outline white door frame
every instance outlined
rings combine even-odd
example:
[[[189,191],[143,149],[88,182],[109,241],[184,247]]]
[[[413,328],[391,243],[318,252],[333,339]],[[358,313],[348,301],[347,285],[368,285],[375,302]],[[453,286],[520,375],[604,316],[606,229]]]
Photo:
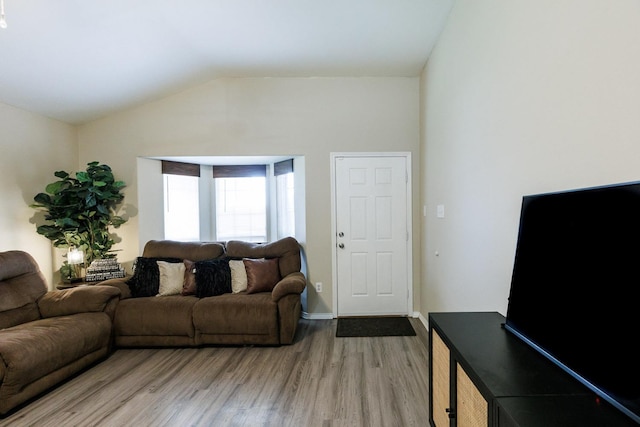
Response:
[[[331,233],[332,255],[332,290],[333,318],[338,318],[338,290],[337,267],[337,242],[336,193],[336,172],[335,167],[336,159],[340,157],[403,157],[406,159],[407,186],[406,204],[407,228],[408,237],[406,241],[407,247],[407,284],[408,288],[407,311],[408,316],[413,316],[413,271],[412,262],[413,258],[412,249],[413,243],[412,220],[412,181],[411,158],[411,152],[330,152],[331,203]]]

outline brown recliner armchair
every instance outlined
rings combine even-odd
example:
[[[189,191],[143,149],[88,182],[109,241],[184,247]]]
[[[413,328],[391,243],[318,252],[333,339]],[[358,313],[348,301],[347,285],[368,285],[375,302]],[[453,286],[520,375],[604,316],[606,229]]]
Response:
[[[46,281],[33,257],[22,251],[0,252],[0,415],[7,412],[109,354],[112,341],[113,317],[121,292],[116,288],[108,286],[95,286],[79,287],[61,291],[47,291]]]

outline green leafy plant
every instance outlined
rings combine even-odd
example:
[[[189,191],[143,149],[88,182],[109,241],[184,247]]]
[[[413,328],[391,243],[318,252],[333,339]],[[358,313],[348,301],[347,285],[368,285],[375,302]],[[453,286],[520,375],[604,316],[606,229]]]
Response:
[[[75,247],[84,251],[87,265],[95,259],[115,257],[111,250],[115,242],[114,237],[110,232],[110,227],[117,228],[127,220],[116,214],[116,209],[125,196],[121,191],[125,186],[124,181],[116,181],[110,167],[95,161],[88,164],[86,171],[75,172],[75,177],[64,171],[56,171],[54,174],[59,180],[47,185],[44,193],[38,193],[34,198],[35,202],[29,206],[45,212],[46,224],[37,226],[37,232],[52,241],[54,248]]]

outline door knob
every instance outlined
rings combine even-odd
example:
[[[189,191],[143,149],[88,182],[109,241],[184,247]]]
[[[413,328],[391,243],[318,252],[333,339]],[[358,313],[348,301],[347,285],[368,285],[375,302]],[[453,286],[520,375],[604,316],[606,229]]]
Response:
[[[345,245],[342,243],[341,243],[337,246],[341,249],[345,249],[344,248]]]
[[[343,232],[339,232],[338,235],[340,237],[344,237],[344,233]]]

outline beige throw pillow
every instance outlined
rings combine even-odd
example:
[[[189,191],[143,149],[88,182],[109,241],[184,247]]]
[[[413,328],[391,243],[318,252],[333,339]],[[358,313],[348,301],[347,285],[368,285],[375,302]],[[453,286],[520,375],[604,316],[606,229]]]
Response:
[[[247,290],[247,276],[244,262],[241,260],[230,260],[229,265],[231,272],[231,284],[233,293],[238,293]]]
[[[159,292],[156,296],[164,296],[180,294],[182,292],[184,280],[185,267],[184,263],[171,263],[163,261],[157,261],[159,272]]]

